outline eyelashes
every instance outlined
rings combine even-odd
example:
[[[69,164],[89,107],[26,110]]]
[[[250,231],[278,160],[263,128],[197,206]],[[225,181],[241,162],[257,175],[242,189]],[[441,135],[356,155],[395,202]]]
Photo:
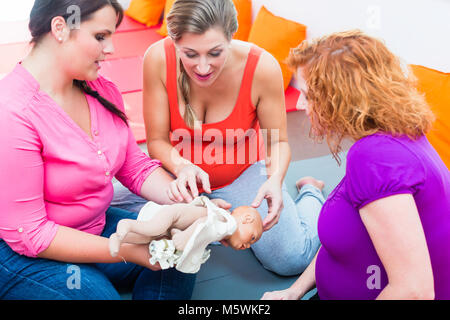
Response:
[[[221,55],[222,51],[217,51],[219,52],[212,52],[208,53],[208,55],[215,58],[215,57],[219,57]],[[194,53],[185,53],[186,57],[190,58],[190,59],[194,58],[198,56],[198,54]]]
[[[105,35],[97,35],[95,36],[96,40],[101,41],[105,40]]]

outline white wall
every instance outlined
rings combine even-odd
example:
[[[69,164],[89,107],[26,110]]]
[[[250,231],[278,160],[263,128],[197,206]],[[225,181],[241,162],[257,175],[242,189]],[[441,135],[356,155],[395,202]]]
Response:
[[[445,72],[450,72],[450,0],[310,0],[253,0],[253,16],[255,17],[262,4],[274,14],[305,24],[308,28],[307,38],[312,38],[333,32],[356,28],[384,40],[389,49],[403,59],[406,63],[422,65]]]
[[[253,6],[253,17],[255,18],[262,5],[276,15],[305,24],[308,28],[307,38],[312,38],[334,32],[357,28],[369,34],[384,40],[389,49],[403,59],[406,63],[422,65],[445,72],[450,72],[450,0],[313,0],[252,0]],[[130,0],[119,0],[126,9],[129,4]]]
[[[131,1],[132,0],[119,0],[118,2],[121,4],[124,9],[127,9],[128,8]]]

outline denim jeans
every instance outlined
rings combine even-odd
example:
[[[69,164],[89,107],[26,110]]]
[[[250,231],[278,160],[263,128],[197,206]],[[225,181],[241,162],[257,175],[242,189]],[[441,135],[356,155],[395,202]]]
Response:
[[[283,203],[284,207],[281,213],[278,223],[269,230],[263,233],[262,237],[251,248],[257,258],[265,268],[280,275],[287,276],[295,275],[304,271],[314,257],[320,246],[317,227],[319,213],[325,200],[321,191],[312,185],[304,185],[294,200],[290,195],[284,182],[282,188]],[[206,194],[210,199],[221,198],[232,204],[231,210],[238,206],[251,204],[256,196],[259,187],[267,180],[266,169],[264,160],[252,165],[246,170],[231,184],[220,189],[215,190],[210,194]],[[138,211],[147,201],[133,194],[117,182],[114,186],[115,194],[111,205]],[[258,210],[263,220],[267,216],[268,208],[267,203],[264,199]]]
[[[154,299],[190,299],[195,282],[195,275],[182,273],[173,268],[161,271],[153,271],[132,263],[92,264],[74,264],[39,258],[32,258],[17,254],[0,238],[0,299],[17,299],[61,300],[65,299],[90,300],[100,300],[121,299],[118,290],[127,290],[132,291],[132,297],[139,300]],[[115,231],[119,219],[135,219],[138,214],[124,210],[110,207],[106,213],[106,224],[101,236],[108,237]]]

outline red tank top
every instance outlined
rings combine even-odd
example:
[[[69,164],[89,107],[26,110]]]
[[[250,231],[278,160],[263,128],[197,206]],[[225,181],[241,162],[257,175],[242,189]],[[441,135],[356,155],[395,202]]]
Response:
[[[262,51],[259,47],[252,45],[248,55],[237,101],[230,115],[224,120],[213,123],[202,124],[201,128],[192,129],[187,126],[179,110],[177,90],[177,63],[174,43],[169,37],[164,40],[167,71],[166,85],[170,110],[170,141],[183,157],[201,168],[209,174],[212,191],[232,183],[249,166],[265,157],[264,140],[261,133],[255,107],[251,100],[251,89],[254,72]]]

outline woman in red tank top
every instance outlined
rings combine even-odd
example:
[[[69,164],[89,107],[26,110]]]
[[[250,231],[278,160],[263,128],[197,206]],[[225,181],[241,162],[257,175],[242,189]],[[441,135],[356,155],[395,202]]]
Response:
[[[258,258],[266,268],[284,275],[296,274],[302,272],[319,247],[315,235],[308,235],[308,230],[316,230],[316,223],[303,221],[300,211],[313,213],[317,217],[322,203],[321,187],[316,190],[319,200],[312,210],[299,210],[284,186],[283,182],[290,160],[291,153],[287,135],[282,73],[277,60],[263,49],[245,42],[232,39],[237,29],[236,11],[231,0],[176,0],[167,17],[169,37],[154,44],[148,49],[144,58],[144,116],[147,133],[147,145],[150,156],[161,161],[164,167],[176,177],[167,191],[170,198],[176,202],[189,201],[204,191],[212,198],[221,198],[229,202],[234,207],[241,205],[253,205],[262,215],[265,233],[252,248]]]
[[[189,201],[201,191],[209,192],[230,184],[249,166],[267,156],[266,168],[270,177],[260,188],[253,204],[257,207],[264,198],[270,201],[269,214],[264,223],[266,230],[276,223],[282,208],[281,187],[290,159],[290,150],[287,139],[286,122],[282,76],[278,62],[269,54],[258,47],[231,38],[238,27],[232,1],[176,1],[167,19],[170,37],[160,41],[149,48],[144,59],[144,115],[146,123],[149,155],[161,160],[165,168],[177,177],[169,191],[169,196],[175,201]],[[215,20],[213,8],[205,18],[200,16],[205,10],[197,10],[202,6],[217,6],[222,13],[223,21]],[[264,145],[263,135],[266,139],[266,149]],[[190,21],[186,16],[194,17]],[[227,12],[234,13],[228,16]]]

